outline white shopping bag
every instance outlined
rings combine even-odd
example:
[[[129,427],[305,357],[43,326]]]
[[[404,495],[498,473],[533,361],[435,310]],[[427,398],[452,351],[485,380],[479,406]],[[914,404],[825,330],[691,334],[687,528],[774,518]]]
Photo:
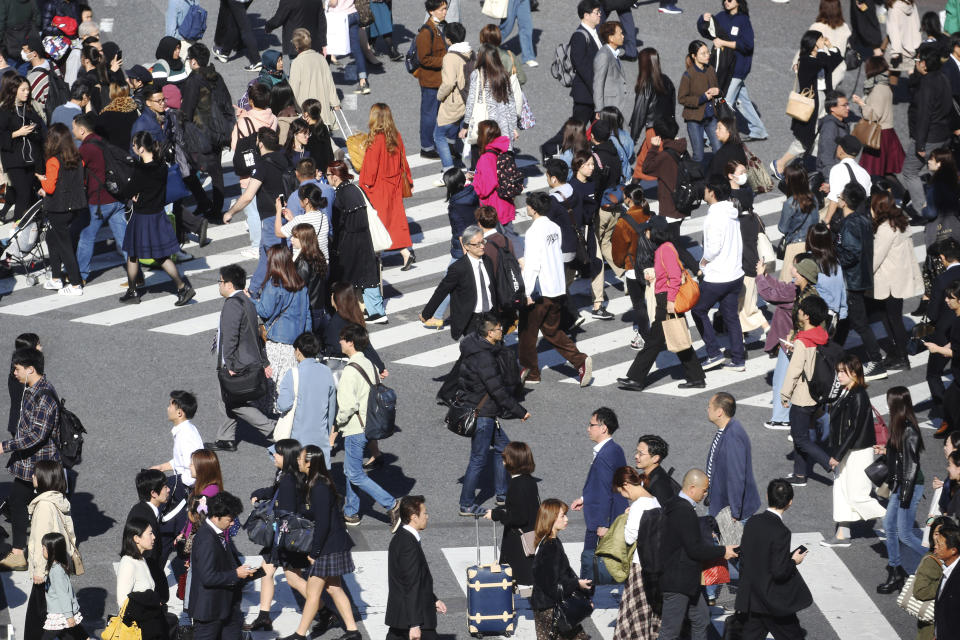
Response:
[[[327,55],[341,56],[348,55],[350,51],[348,24],[348,14],[340,12],[326,12],[327,30]]]

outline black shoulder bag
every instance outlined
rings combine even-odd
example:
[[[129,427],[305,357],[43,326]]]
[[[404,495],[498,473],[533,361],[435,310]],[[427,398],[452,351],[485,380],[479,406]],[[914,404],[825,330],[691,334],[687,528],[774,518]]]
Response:
[[[223,402],[228,407],[239,406],[263,397],[267,392],[267,381],[264,369],[259,362],[254,363],[241,370],[236,371],[234,375],[230,375],[228,369],[222,362],[218,362],[218,376]],[[257,343],[259,349],[259,337],[253,327],[254,323],[247,317],[248,331]],[[218,349],[218,358],[222,360],[222,343],[223,337],[221,336],[220,349]],[[246,308],[241,310],[246,317]],[[238,301],[243,308],[243,301]]]

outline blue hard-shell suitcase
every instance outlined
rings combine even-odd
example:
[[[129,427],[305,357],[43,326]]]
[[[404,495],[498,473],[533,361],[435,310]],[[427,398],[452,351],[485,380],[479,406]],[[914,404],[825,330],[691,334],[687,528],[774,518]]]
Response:
[[[469,635],[478,638],[487,635],[511,636],[516,628],[516,609],[514,603],[514,581],[511,567],[506,564],[481,564],[480,555],[480,547],[479,518],[476,518],[477,544],[477,564],[467,568],[467,601],[468,617],[467,624]],[[496,522],[494,522],[494,553],[497,554],[497,545]]]

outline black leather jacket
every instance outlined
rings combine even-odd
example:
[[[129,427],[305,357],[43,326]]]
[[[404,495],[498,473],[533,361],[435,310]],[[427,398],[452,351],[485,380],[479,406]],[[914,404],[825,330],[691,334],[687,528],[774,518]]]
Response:
[[[830,409],[830,429],[829,442],[833,457],[840,462],[849,451],[869,448],[876,444],[873,412],[868,395],[864,387],[857,387],[840,396],[832,405]]]
[[[900,505],[910,505],[916,485],[920,484],[921,492],[924,480],[920,469],[921,435],[917,426],[907,421],[900,445],[895,448],[889,442],[887,446],[887,456],[889,471],[887,482],[893,492],[898,490]]]

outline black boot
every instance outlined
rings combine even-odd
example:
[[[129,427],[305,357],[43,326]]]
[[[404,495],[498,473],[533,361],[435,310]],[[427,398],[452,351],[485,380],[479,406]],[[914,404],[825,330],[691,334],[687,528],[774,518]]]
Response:
[[[272,624],[269,612],[261,610],[256,618],[251,623],[243,625],[243,631],[273,631]]]
[[[899,565],[895,567],[887,566],[887,580],[882,584],[878,585],[876,589],[879,594],[889,594],[901,590],[907,576],[906,571]]]

